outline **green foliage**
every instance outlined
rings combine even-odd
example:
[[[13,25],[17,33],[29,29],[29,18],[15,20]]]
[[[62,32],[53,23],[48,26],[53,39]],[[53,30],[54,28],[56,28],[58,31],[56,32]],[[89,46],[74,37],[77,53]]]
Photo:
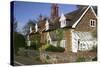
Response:
[[[94,38],[98,37],[97,36],[97,33],[98,32],[94,31],[91,33]]]
[[[28,33],[31,26],[35,26],[36,21],[34,20],[35,21],[29,20],[25,26],[23,28],[23,33],[26,34]]]
[[[59,47],[60,46],[60,42],[63,38],[63,29],[58,29],[56,30],[57,40],[57,46]]]
[[[26,53],[25,48],[19,48],[18,53],[17,51],[18,55],[23,56],[28,56],[27,51]]]
[[[93,46],[91,50],[93,52],[97,52],[97,46]]]
[[[19,32],[13,32],[13,41],[14,51],[16,55],[20,47],[25,47],[26,46],[25,39],[23,35],[18,33]]]
[[[44,50],[54,52],[64,52],[65,50],[65,49],[61,47],[57,47],[50,45]]]
[[[13,32],[17,32],[17,23],[16,19],[14,19],[13,24]]]
[[[97,56],[93,58],[92,61],[97,61]]]
[[[40,36],[37,32],[37,34],[32,35],[30,39],[31,40],[31,44],[30,48],[35,49],[35,50],[39,49],[41,45],[40,42]]]
[[[47,55],[46,58],[49,59],[51,58]]]
[[[36,56],[35,59],[37,61],[41,61],[39,56]]]
[[[80,57],[75,61],[78,62],[85,62],[85,58],[84,57]]]

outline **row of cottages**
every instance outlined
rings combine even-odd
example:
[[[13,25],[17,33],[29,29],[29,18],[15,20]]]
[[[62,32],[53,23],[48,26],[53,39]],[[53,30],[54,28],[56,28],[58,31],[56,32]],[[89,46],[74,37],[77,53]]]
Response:
[[[58,14],[58,9],[59,9],[57,4],[52,4],[51,9],[51,16],[47,19],[46,19],[41,16],[40,15],[40,19],[39,22],[34,26],[34,30],[36,31],[33,32],[33,30],[31,27],[30,30],[30,34],[32,33],[35,33],[33,35],[37,32],[39,32],[39,33],[41,36],[41,43],[45,43],[47,42],[54,46],[57,46],[57,39],[58,35],[56,33],[58,32],[55,30],[60,29],[64,30],[61,32],[63,33],[61,43],[60,41],[60,46],[66,49],[64,50],[66,51],[75,52],[80,51],[84,51],[92,49],[93,46],[96,45],[97,41],[96,38],[94,38],[91,34],[91,32],[95,31],[96,33],[97,25],[97,14],[93,8],[92,6],[83,6],[69,13],[65,14],[62,13],[60,17]]]

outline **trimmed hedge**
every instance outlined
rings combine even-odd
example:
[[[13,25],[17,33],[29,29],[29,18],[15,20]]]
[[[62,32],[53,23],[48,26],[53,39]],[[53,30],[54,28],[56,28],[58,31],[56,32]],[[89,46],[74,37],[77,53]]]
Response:
[[[65,50],[65,49],[61,47],[57,47],[50,45],[44,50],[54,52],[64,52]]]

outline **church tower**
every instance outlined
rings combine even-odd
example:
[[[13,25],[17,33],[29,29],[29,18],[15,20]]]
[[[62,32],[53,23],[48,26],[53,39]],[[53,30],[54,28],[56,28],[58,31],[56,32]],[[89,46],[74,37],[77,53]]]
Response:
[[[57,4],[52,4],[51,9],[51,18],[55,19],[53,18],[58,17],[58,8]]]

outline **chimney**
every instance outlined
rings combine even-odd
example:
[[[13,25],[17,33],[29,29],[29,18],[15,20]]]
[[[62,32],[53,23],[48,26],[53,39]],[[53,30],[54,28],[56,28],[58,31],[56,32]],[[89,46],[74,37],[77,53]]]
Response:
[[[57,4],[52,4],[51,9],[51,18],[53,18],[58,17],[58,8]]]
[[[40,21],[44,20],[44,18],[40,13],[39,18]]]

